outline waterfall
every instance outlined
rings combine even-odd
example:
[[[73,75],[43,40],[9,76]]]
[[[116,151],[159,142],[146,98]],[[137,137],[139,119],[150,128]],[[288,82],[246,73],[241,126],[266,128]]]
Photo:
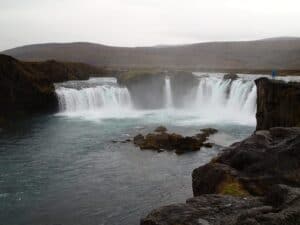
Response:
[[[247,80],[241,79],[233,80],[225,80],[221,77],[200,77],[199,82],[196,99],[193,108],[199,112],[199,114],[208,117],[216,118],[220,118],[223,120],[236,120],[248,122],[252,122],[255,121],[256,105],[256,87],[253,80]]]
[[[172,93],[171,86],[170,77],[166,77],[165,80],[165,104],[166,108],[172,108],[173,106]]]
[[[96,114],[101,115],[105,117],[121,117],[123,113],[131,110],[132,106],[130,94],[126,87],[119,87],[115,79],[98,78],[96,79],[91,79],[87,81],[75,81],[56,84],[56,94],[58,97],[59,104],[59,108],[61,113],[78,114],[86,113],[87,112]]]
[[[87,118],[93,117],[102,118],[115,118],[143,116],[155,113],[161,115],[166,111],[168,118],[187,117],[197,118],[209,122],[236,122],[246,124],[255,124],[256,102],[256,87],[254,83],[254,79],[246,79],[240,78],[236,80],[226,80],[219,76],[214,76],[198,77],[198,83],[193,88],[189,87],[182,87],[187,89],[186,96],[180,96],[183,98],[178,98],[178,94],[183,92],[177,92],[176,88],[172,89],[171,82],[172,76],[166,76],[164,82],[164,86],[163,99],[156,99],[164,102],[162,110],[168,109],[164,111],[157,110],[153,112],[142,109],[137,110],[131,99],[131,95],[128,89],[120,86],[115,78],[94,78],[87,81],[72,81],[56,84],[56,92],[59,102],[60,114],[83,116]],[[144,95],[149,96],[153,95],[152,90],[147,90]],[[147,106],[147,98],[142,98]],[[174,105],[173,98],[178,102]],[[140,96],[134,96],[136,99]]]
[[[125,88],[114,87],[108,86],[97,86],[99,87],[86,88],[79,90],[68,88],[62,87],[56,90],[59,100],[59,106],[61,111],[73,112],[76,111],[86,111],[93,110],[108,109],[108,108],[116,110],[132,106],[131,105],[130,96],[128,90]]]

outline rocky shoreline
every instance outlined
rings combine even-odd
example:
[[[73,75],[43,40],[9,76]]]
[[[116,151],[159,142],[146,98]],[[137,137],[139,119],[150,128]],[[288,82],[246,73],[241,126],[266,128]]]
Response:
[[[194,170],[192,174],[192,184],[194,197],[189,199],[184,203],[174,204],[155,209],[140,221],[140,225],[259,225],[300,225],[300,122],[300,109],[299,105],[300,95],[299,83],[286,82],[261,78],[256,80],[257,92],[257,129],[250,137],[240,142],[235,143],[225,149],[209,163]]]
[[[300,161],[300,128],[271,128],[270,130],[260,131],[256,131],[252,136],[241,142],[236,143],[226,149],[216,158],[209,163],[194,170],[192,175],[193,179],[193,186],[194,198],[188,199],[186,203],[169,205],[152,211],[148,216],[141,220],[141,225],[214,225],[220,225],[224,224],[231,225],[293,225],[300,224],[300,181],[299,177]]]

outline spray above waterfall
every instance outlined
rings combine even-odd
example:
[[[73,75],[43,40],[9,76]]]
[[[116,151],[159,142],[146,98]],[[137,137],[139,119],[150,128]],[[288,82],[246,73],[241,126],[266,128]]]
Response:
[[[129,89],[124,86],[120,86],[115,78],[94,78],[87,81],[75,81],[56,84],[56,93],[59,100],[60,114],[67,115],[73,115],[89,117],[110,118],[116,118],[139,117],[164,115],[173,121],[189,122],[193,124],[199,122],[233,122],[252,125],[255,125],[256,99],[256,87],[253,79],[247,79],[227,80],[219,76],[200,76],[196,79],[197,83],[194,89],[187,87],[186,96],[181,96],[185,104],[173,105],[177,92],[172,88],[173,76],[166,76],[164,79],[162,97],[156,101],[162,101],[161,108],[152,110],[137,108],[133,100]],[[154,93],[141,93],[149,96]],[[135,100],[140,96],[134,96]]]

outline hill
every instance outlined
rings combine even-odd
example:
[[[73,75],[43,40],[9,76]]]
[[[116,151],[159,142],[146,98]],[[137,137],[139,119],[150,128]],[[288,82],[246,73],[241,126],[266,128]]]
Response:
[[[262,70],[275,69],[296,70],[300,69],[300,38],[283,37],[281,38],[273,38],[254,41],[232,42],[214,42],[175,46],[164,45],[164,47],[159,46],[130,48],[126,47],[114,47],[91,43],[54,43],[31,45],[15,48],[3,52],[6,54],[15,57],[21,60],[32,61],[39,61],[53,59],[61,61],[73,61],[85,63],[97,66],[104,66],[122,68],[126,68],[131,67],[135,68],[139,67],[146,68],[171,68],[192,69],[207,70],[217,69],[215,70],[226,69]]]

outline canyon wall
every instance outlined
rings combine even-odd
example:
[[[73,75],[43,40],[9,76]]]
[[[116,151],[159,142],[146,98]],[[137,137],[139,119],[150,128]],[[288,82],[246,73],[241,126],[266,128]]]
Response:
[[[257,130],[263,130],[268,129],[272,127],[287,127],[300,126],[300,83],[292,82],[287,82],[275,80],[271,80],[266,78],[261,78],[256,80],[257,92],[257,112],[256,116],[257,120]]]

